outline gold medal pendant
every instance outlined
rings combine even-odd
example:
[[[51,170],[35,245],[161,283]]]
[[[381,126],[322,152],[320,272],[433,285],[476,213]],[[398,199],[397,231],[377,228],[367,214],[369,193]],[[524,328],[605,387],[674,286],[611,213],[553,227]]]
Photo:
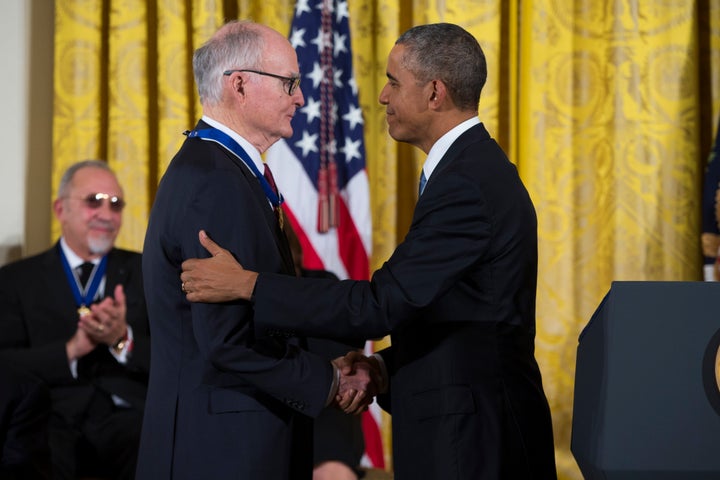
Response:
[[[83,305],[80,307],[79,307],[77,311],[80,317],[82,317],[91,313],[91,311],[87,306]]]

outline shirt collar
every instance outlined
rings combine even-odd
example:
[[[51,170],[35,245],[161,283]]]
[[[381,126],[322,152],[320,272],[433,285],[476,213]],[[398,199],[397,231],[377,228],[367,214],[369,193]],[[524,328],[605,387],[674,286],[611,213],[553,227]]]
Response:
[[[454,127],[437,140],[431,148],[425,161],[423,167],[426,179],[429,180],[435,168],[457,138],[472,127],[480,123],[479,117],[475,116],[461,123]]]
[[[82,258],[75,253],[68,245],[63,236],[60,239],[60,246],[67,261],[69,266],[73,269],[77,268],[85,262]],[[96,265],[100,262],[102,257],[99,257],[90,261]]]
[[[264,164],[259,151],[249,142],[232,129],[217,121],[203,114],[202,120],[209,125],[227,134],[241,146],[252,160],[259,172],[264,172]]]

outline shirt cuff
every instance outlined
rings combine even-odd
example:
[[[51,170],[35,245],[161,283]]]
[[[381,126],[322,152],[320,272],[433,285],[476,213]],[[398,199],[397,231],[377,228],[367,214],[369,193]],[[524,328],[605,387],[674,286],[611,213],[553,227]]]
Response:
[[[78,378],[78,374],[77,369],[78,363],[77,359],[74,359],[69,361],[69,366],[71,374],[75,380]]]
[[[334,400],[337,393],[339,387],[340,377],[340,370],[335,364],[331,362],[333,370],[333,379],[330,390],[328,396],[326,400],[325,406],[331,405]]]

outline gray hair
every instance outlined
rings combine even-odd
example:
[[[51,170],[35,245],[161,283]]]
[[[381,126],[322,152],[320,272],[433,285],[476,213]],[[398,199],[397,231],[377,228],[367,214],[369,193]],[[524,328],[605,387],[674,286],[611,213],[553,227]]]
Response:
[[[70,166],[64,173],[61,178],[58,189],[58,198],[65,198],[69,195],[69,191],[74,175],[80,170],[84,168],[98,168],[108,172],[115,176],[113,171],[105,161],[92,159],[78,162]]]
[[[446,23],[437,23],[413,27],[401,35],[395,45],[402,45],[406,48],[400,64],[412,73],[421,85],[435,79],[441,80],[447,86],[448,92],[455,105],[462,110],[477,110],[481,92],[487,77],[487,68],[485,56],[477,40],[468,32],[458,25]]]
[[[255,23],[247,20],[228,22],[222,27],[206,42],[193,53],[193,69],[201,105],[214,105],[220,102],[222,97],[222,83],[224,71],[234,69],[257,68],[262,56],[264,44],[262,33]]]

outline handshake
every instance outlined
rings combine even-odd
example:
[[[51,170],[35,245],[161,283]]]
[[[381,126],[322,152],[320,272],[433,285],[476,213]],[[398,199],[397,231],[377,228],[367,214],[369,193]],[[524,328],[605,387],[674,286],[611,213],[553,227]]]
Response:
[[[339,357],[331,361],[338,371],[337,391],[331,404],[348,414],[357,415],[366,410],[373,401],[375,396],[387,392],[387,377],[382,360],[375,356],[368,357],[357,351],[351,351],[343,357]]]

